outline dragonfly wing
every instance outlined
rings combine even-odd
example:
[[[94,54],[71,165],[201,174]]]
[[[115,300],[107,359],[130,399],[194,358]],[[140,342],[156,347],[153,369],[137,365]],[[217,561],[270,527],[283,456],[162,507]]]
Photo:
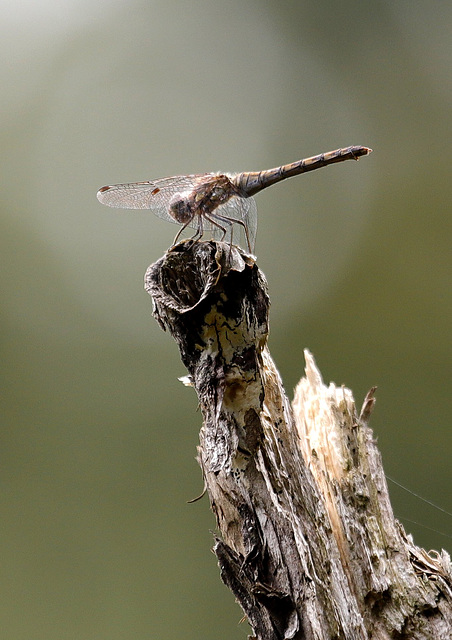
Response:
[[[110,185],[102,187],[97,193],[97,198],[101,203],[114,208],[152,210],[157,216],[172,222],[176,222],[168,212],[169,203],[175,194],[193,190],[195,186],[213,174],[196,174],[198,175],[175,176],[158,179],[151,181]]]

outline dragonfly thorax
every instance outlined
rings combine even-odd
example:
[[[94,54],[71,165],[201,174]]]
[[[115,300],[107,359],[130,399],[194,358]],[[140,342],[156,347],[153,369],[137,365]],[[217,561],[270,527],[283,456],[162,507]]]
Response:
[[[190,191],[180,192],[174,194],[169,203],[168,208],[169,213],[174,220],[181,224],[189,224],[196,215],[203,216],[210,215],[216,208],[225,203],[233,196],[237,195],[237,190],[226,175],[212,175],[208,179],[204,179]]]

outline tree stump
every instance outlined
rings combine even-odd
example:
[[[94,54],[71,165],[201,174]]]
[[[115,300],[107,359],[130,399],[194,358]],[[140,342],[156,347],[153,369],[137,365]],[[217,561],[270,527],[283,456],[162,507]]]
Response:
[[[232,590],[258,640],[452,639],[452,574],[449,554],[428,552],[416,546],[393,515],[382,464],[368,421],[375,400],[372,388],[358,414],[350,389],[325,386],[311,354],[307,350],[305,376],[299,381],[291,407],[267,347],[269,299],[266,282],[253,257],[230,245],[218,242],[196,242],[189,240],[174,246],[146,272],[145,286],[153,301],[155,318],[175,339],[190,377],[186,378],[196,391],[203,418],[198,456],[218,530],[214,548],[223,582]]]

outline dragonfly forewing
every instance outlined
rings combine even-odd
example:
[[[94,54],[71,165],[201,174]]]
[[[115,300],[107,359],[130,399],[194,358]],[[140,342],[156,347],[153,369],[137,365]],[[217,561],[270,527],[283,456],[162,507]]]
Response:
[[[173,222],[177,222],[169,213],[169,203],[178,193],[191,192],[198,185],[215,174],[197,174],[199,175],[175,176],[158,179],[151,181],[110,185],[101,188],[97,193],[97,198],[101,203],[114,208],[152,210],[155,214],[164,219]]]

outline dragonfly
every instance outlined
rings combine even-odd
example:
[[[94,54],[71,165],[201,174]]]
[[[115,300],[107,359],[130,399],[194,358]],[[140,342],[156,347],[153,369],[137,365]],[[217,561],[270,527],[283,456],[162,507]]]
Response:
[[[232,244],[234,226],[238,226],[243,233],[249,251],[253,254],[257,227],[257,208],[254,196],[260,191],[281,181],[331,164],[349,160],[357,160],[361,157],[369,154],[372,150],[363,146],[350,146],[325,153],[267,170],[255,172],[227,173],[208,173],[167,177],[148,181],[104,186],[97,193],[97,198],[101,203],[111,207],[129,209],[149,209],[162,219],[182,225],[173,242],[174,246],[187,226],[195,230],[192,240],[200,240],[206,232],[210,232],[214,238],[218,238],[222,241],[227,240]]]

